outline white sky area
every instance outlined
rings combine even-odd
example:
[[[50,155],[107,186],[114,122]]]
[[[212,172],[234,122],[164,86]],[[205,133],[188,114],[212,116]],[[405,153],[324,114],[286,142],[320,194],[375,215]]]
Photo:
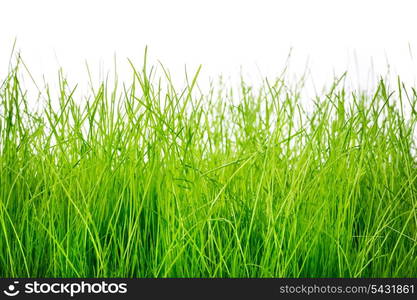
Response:
[[[44,75],[49,83],[56,79],[58,67],[63,68],[71,83],[85,84],[87,78],[86,61],[97,79],[113,69],[115,54],[120,79],[125,80],[131,76],[127,57],[140,67],[145,46],[147,45],[151,65],[161,61],[177,82],[183,82],[185,64],[190,73],[202,63],[202,71],[199,82],[204,87],[210,77],[216,79],[221,73],[227,78],[238,79],[241,71],[248,81],[255,84],[263,77],[273,77],[281,73],[291,48],[290,73],[301,75],[308,65],[313,81],[318,88],[330,83],[335,75],[340,75],[347,70],[355,83],[365,87],[378,75],[386,75],[389,63],[391,76],[400,75],[405,82],[414,84],[417,71],[417,1],[396,0],[391,1],[377,0],[284,0],[280,1],[256,0],[251,1],[239,0],[158,0],[140,1],[118,0],[73,0],[69,1],[51,0],[1,0],[0,8],[0,78],[6,75],[12,46],[16,38],[16,45],[33,76],[38,80]]]

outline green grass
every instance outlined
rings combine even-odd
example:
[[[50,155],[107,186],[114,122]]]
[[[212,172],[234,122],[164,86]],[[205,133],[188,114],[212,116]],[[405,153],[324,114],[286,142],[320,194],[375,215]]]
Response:
[[[183,88],[174,86],[168,73],[163,70],[161,78],[153,75],[145,62],[143,68],[132,68],[132,81],[126,84],[104,81],[82,98],[61,74],[57,94],[43,88],[40,99],[28,98],[21,82],[30,78],[19,61],[0,84],[0,276],[5,277],[363,277],[417,277],[417,171],[415,141],[417,93],[413,88],[381,80],[374,90],[347,92],[341,77],[322,95],[313,99],[301,97],[302,87],[282,79],[266,80],[256,88],[244,82],[238,87],[215,86],[207,92],[200,92],[197,82],[198,70]],[[31,107],[38,101],[40,109]]]

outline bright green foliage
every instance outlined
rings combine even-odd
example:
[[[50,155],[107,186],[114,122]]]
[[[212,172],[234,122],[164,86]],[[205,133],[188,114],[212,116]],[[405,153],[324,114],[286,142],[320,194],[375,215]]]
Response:
[[[80,98],[61,75],[58,95],[43,91],[38,112],[28,106],[34,99],[28,99],[20,82],[19,63],[1,83],[0,96],[0,276],[63,277],[394,277],[417,276],[417,169],[414,137],[417,119],[417,93],[398,81],[392,90],[381,80],[376,90],[348,93],[339,79],[325,95],[316,98],[308,111],[302,108],[313,100],[300,97],[300,90],[288,87],[286,80],[266,81],[260,88],[253,88],[244,83],[237,89],[218,88],[206,93],[199,92],[195,74],[184,89],[174,87],[167,72],[161,79],[155,79],[145,64],[142,70],[132,69],[135,77],[129,85],[119,86],[104,82],[86,98]]]

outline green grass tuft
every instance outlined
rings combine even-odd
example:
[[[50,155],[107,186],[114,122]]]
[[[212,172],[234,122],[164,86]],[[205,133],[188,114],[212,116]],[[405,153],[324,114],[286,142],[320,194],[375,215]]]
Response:
[[[415,141],[417,95],[414,89],[405,87],[399,80],[392,89],[382,79],[375,90],[347,92],[340,78],[306,110],[304,103],[314,101],[300,97],[300,89],[288,87],[286,80],[265,81],[258,89],[243,82],[238,89],[214,88],[204,94],[198,89],[196,72],[183,89],[175,88],[168,74],[156,79],[145,66],[140,70],[133,68],[134,77],[129,85],[114,85],[104,81],[85,98],[76,98],[76,92],[61,74],[58,96],[44,89],[39,102],[41,109],[35,110],[23,89],[21,63],[17,63],[0,85],[0,276],[5,277],[417,277],[417,171]]]

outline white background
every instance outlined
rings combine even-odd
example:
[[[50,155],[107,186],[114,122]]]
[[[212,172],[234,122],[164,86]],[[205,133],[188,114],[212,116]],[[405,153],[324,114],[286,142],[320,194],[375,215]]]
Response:
[[[200,84],[220,74],[233,78],[238,77],[242,66],[244,75],[255,83],[263,76],[271,77],[281,72],[291,48],[293,49],[290,64],[292,72],[300,74],[305,70],[307,62],[316,85],[321,86],[347,69],[351,77],[365,87],[375,75],[385,75],[389,63],[392,75],[400,74],[403,80],[413,83],[416,77],[417,35],[417,1],[396,0],[391,1],[377,0],[289,0],[283,1],[251,0],[151,0],[147,1],[111,0],[0,0],[0,77],[5,76],[13,43],[17,38],[17,47],[35,78],[40,78],[44,74],[49,82],[56,77],[58,67],[62,67],[72,82],[82,83],[86,77],[86,60],[94,74],[103,76],[108,71],[112,69],[115,55],[117,56],[119,75],[124,79],[129,77],[127,57],[140,65],[145,45],[148,45],[149,56],[152,63],[160,59],[178,81],[183,79],[185,64],[191,73],[199,64],[203,65]]]

